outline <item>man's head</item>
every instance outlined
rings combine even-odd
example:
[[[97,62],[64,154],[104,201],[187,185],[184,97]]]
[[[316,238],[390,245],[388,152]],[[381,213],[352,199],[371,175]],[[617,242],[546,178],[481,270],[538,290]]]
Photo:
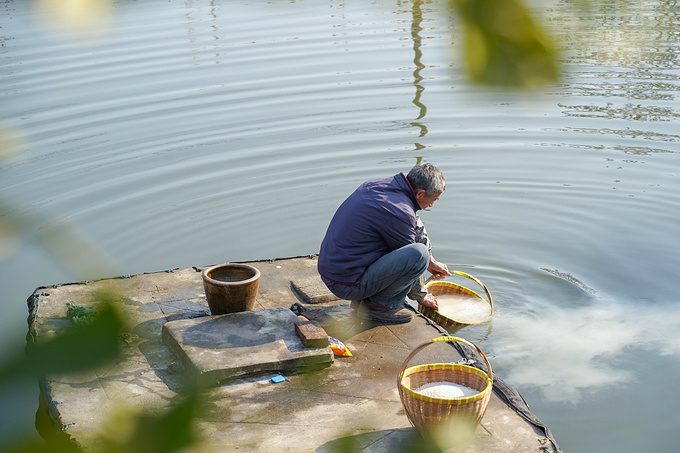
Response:
[[[429,163],[414,165],[414,167],[408,172],[407,179],[413,189],[417,200],[421,208],[425,209],[432,206],[446,188],[446,183],[443,175],[437,167]]]

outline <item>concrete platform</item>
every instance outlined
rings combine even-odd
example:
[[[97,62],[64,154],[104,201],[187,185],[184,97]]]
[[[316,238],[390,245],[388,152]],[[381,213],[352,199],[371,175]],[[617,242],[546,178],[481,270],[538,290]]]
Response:
[[[255,310],[271,309],[292,321],[290,306],[323,324],[329,334],[343,341],[352,353],[352,357],[336,357],[333,363],[320,369],[292,368],[284,371],[288,381],[274,384],[269,379],[283,370],[273,365],[265,370],[248,368],[249,362],[199,366],[197,358],[181,357],[191,347],[199,347],[204,338],[196,332],[187,337],[182,333],[210,319],[201,281],[201,268],[190,268],[95,282],[38,288],[29,298],[31,338],[47,338],[67,326],[66,302],[88,306],[89,295],[101,285],[115,285],[128,295],[120,304],[134,325],[122,356],[117,363],[77,376],[47,376],[40,382],[42,406],[59,436],[71,439],[86,448],[96,449],[98,431],[105,428],[111,414],[121,407],[158,412],[170,408],[183,394],[191,367],[218,370],[231,369],[228,383],[204,391],[207,406],[196,422],[204,440],[191,451],[210,452],[315,452],[438,451],[424,446],[419,434],[409,423],[399,397],[396,379],[403,362],[416,347],[447,332],[418,313],[408,325],[380,325],[361,320],[355,316],[347,301],[334,299],[315,286],[316,262],[314,256],[251,262],[262,274]],[[562,452],[547,428],[532,414],[518,393],[495,375],[494,389],[487,411],[475,435],[475,441],[462,450],[469,453]],[[465,356],[481,362],[473,351],[449,348],[424,352],[419,361],[456,361]],[[256,352],[250,363],[273,363],[270,350],[251,344]],[[307,288],[313,288],[313,297],[305,298],[301,294]],[[464,338],[464,330],[455,334]]]
[[[290,374],[301,372],[310,368],[328,366],[333,362],[334,354],[329,348],[306,348],[293,329],[299,318],[288,308],[281,307],[226,315],[212,316],[166,322],[162,328],[163,341],[180,360],[201,386],[216,386],[239,377],[249,376],[265,372]]]

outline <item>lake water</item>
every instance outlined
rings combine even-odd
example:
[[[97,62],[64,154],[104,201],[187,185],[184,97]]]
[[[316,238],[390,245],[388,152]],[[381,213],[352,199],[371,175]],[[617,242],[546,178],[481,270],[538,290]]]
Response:
[[[493,293],[496,311],[492,321],[456,332],[485,350],[497,374],[518,389],[567,453],[675,451],[680,399],[669,377],[680,375],[680,299],[677,282],[680,263],[680,8],[675,1],[607,1],[573,2],[557,0],[533,3],[533,13],[548,25],[559,46],[565,73],[560,82],[537,93],[501,93],[469,84],[460,62],[461,33],[455,17],[441,0],[422,3],[389,0],[346,2],[336,0],[262,1],[154,0],[116,2],[110,31],[94,43],[62,38],[40,25],[29,1],[7,0],[0,4],[0,120],[26,137],[22,152],[2,161],[0,168],[1,220],[23,223],[23,232],[1,264],[3,357],[23,345],[26,328],[26,298],[40,285],[227,262],[314,254],[337,205],[364,180],[405,171],[420,160],[438,164],[448,179],[448,188],[432,210],[422,213],[437,259],[481,279]],[[0,435],[30,425],[37,406],[34,382],[4,396]],[[76,234],[42,244],[65,226]]]

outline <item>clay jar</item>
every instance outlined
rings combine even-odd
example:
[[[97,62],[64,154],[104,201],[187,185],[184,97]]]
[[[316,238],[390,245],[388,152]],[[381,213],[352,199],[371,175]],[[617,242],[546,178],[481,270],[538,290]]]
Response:
[[[230,263],[209,267],[202,272],[203,284],[209,308],[212,315],[249,311],[253,310],[259,285],[260,271],[251,265]]]

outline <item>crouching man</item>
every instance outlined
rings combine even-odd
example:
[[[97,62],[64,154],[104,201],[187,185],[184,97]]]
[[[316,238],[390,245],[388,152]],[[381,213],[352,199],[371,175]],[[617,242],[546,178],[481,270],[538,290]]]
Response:
[[[411,297],[425,306],[438,308],[436,300],[423,290],[424,272],[429,271],[435,280],[451,275],[446,265],[438,262],[431,256],[431,246],[424,227],[416,212],[433,206],[447,186],[444,177],[439,168],[427,163],[414,166],[407,175],[400,173],[394,176],[367,181],[357,188],[338,208],[331,221],[321,245],[318,260],[318,270],[322,279],[331,292],[341,299],[348,299],[360,302],[356,313],[360,318],[386,323],[398,324],[412,321],[412,312],[404,307],[406,296]]]

